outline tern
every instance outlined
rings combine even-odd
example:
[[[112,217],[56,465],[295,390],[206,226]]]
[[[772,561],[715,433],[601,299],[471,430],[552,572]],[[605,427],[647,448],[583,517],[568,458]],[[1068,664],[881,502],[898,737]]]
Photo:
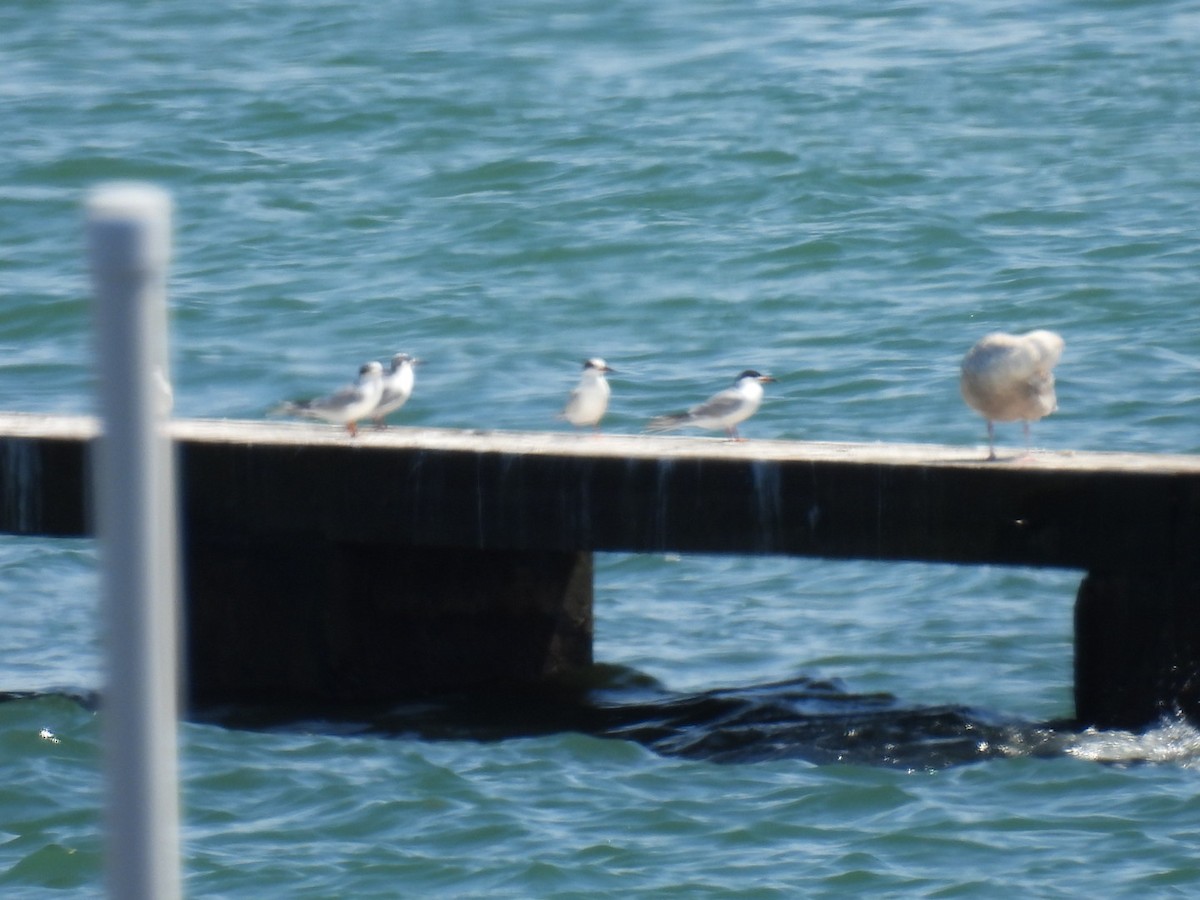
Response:
[[[599,432],[599,423],[607,409],[611,393],[611,389],[605,377],[605,374],[614,372],[602,358],[590,358],[583,363],[583,370],[578,384],[571,392],[564,408],[560,415],[576,427],[594,427]]]
[[[390,371],[384,375],[382,383],[382,393],[378,403],[369,415],[377,427],[384,428],[386,415],[401,409],[412,395],[415,378],[415,366],[421,361],[405,353],[397,353],[392,358]]]
[[[273,411],[278,414],[317,419],[345,426],[351,436],[357,435],[357,421],[371,414],[376,408],[383,393],[383,371],[380,362],[372,361],[360,367],[358,380],[329,395],[308,401],[283,403]]]
[[[713,430],[724,429],[731,440],[741,440],[736,425],[747,419],[757,411],[763,399],[763,384],[777,380],[754,370],[746,370],[739,375],[734,386],[716,394],[706,401],[683,412],[658,416],[648,423],[648,430],[658,432],[684,427],[694,427]]]
[[[1059,334],[1046,330],[1036,330],[1022,335],[995,332],[984,336],[964,356],[961,367],[960,390],[967,404],[986,419],[989,444],[989,460],[995,460],[994,423],[1022,420],[1028,453],[1030,437],[1030,424],[1057,410],[1053,369],[1058,362],[1064,349],[1064,340]]]

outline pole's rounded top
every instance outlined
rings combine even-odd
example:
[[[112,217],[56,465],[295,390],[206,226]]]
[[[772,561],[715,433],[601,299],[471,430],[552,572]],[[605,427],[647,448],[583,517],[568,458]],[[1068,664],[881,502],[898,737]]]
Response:
[[[89,192],[86,203],[89,221],[116,220],[136,220],[140,222],[169,224],[172,202],[170,193],[157,185],[138,182],[109,182],[95,187]]]
[[[133,272],[147,273],[164,269],[170,257],[172,197],[165,189],[150,184],[133,182],[110,182],[91,189],[86,200],[87,224],[91,264],[94,271],[122,277]]]

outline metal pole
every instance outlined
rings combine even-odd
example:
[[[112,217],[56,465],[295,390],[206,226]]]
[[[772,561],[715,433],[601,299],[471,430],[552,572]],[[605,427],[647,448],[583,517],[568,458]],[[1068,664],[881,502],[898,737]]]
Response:
[[[167,900],[181,896],[177,754],[177,624],[176,523],[171,446],[164,426],[167,400],[166,275],[170,252],[171,199],[165,191],[149,185],[117,184],[98,187],[87,199],[88,251],[94,289],[100,407],[103,427],[93,472],[102,565],[101,575],[108,670],[102,710],[106,784],[106,865],[110,895],[125,900]]]

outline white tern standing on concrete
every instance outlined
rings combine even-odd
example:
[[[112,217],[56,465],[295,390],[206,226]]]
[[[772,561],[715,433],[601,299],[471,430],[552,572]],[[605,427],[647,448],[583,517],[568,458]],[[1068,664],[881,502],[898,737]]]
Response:
[[[386,427],[384,420],[387,415],[400,409],[412,395],[415,381],[415,366],[421,361],[405,353],[397,353],[392,358],[390,371],[384,375],[382,383],[382,395],[370,416],[378,428]]]
[[[599,431],[599,423],[607,409],[611,393],[611,389],[604,375],[613,371],[602,358],[590,358],[583,363],[583,369],[578,385],[573,389],[561,414],[568,422],[578,427],[594,427]]]
[[[647,426],[650,431],[658,432],[683,427],[694,427],[713,430],[724,429],[731,440],[741,440],[736,425],[747,419],[757,411],[763,399],[763,383],[776,381],[773,377],[751,370],[746,370],[739,375],[734,386],[718,393],[706,401],[691,408],[685,412],[663,415],[652,419]]]
[[[383,393],[383,371],[380,362],[372,361],[361,366],[357,381],[327,396],[300,402],[287,402],[276,408],[275,413],[322,420],[345,426],[351,436],[357,435],[357,421],[372,413],[378,405]]]

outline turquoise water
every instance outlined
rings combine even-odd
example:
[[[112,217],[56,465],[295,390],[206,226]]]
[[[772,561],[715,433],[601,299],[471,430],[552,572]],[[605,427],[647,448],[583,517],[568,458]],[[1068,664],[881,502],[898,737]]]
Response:
[[[152,179],[173,191],[178,211],[171,289],[176,413],[258,419],[274,402],[343,384],[363,361],[406,349],[427,360],[399,424],[549,430],[584,356],[603,355],[618,371],[607,429],[637,432],[649,417],[706,396],[749,366],[778,376],[746,436],[805,440],[914,441],[982,446],[984,426],[957,397],[957,361],[985,331],[1052,327],[1066,337],[1057,413],[1034,428],[1038,447],[1200,453],[1200,162],[1200,5],[1194,2],[734,3],[357,2],[156,4],[58,1],[0,6],[0,409],[63,412],[91,411],[90,334],[79,203],[90,185],[113,178]],[[1172,722],[1146,735],[1053,733],[1053,749],[1014,742],[969,764],[909,766],[790,757],[718,764],[573,730],[488,738],[416,735],[319,722],[271,729],[183,725],[186,888],[192,896],[690,896],[1170,896],[1198,887],[1200,733]],[[1048,722],[1071,715],[1071,606],[1080,573],[771,559],[606,556],[597,560],[597,658],[680,692],[745,689],[795,678],[829,679],[851,694],[890,696],[898,709],[968,708],[976,721]],[[103,683],[93,544],[0,538],[0,691],[35,693],[0,704],[0,887],[7,896],[94,895],[101,890],[98,728],[90,693]]]

